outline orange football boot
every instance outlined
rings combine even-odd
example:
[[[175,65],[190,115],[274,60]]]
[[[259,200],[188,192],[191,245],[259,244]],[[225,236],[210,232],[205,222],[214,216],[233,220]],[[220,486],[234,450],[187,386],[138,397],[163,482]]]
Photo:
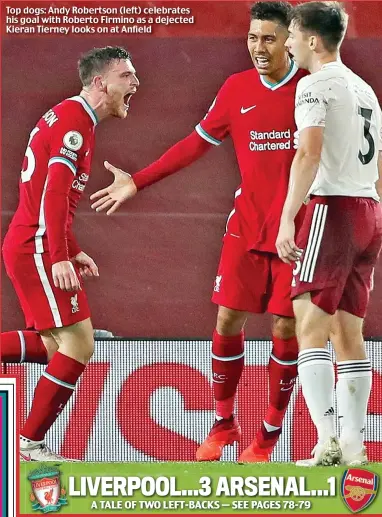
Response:
[[[261,448],[258,444],[256,439],[240,454],[238,461],[240,463],[263,463],[270,462],[270,459],[274,446],[272,446],[265,448]]]
[[[223,448],[227,445],[233,445],[235,441],[239,442],[241,438],[241,428],[238,421],[233,414],[229,419],[216,420],[208,436],[196,451],[196,461],[213,461],[220,460],[223,452]]]
[[[242,452],[237,462],[254,463],[259,463],[270,462],[270,458],[274,448],[276,445],[282,431],[281,427],[273,431],[267,431],[263,421],[260,429],[252,443]]]

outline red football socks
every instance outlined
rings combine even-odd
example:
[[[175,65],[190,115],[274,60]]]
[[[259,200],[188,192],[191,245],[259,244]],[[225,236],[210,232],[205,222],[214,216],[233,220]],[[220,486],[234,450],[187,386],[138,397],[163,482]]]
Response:
[[[14,331],[1,333],[1,360],[5,363],[18,363],[29,362],[34,363],[47,364],[48,360],[47,355],[47,351],[39,334],[34,331],[22,330],[24,331]]]
[[[275,443],[281,431],[276,428],[281,428],[282,424],[291,396],[297,375],[297,367],[298,345],[296,337],[283,340],[273,336],[273,347],[268,367],[269,381],[269,404],[261,430],[256,437],[260,446],[269,446]]]
[[[222,336],[215,330],[213,334],[212,349],[213,390],[216,407],[216,415],[226,419],[230,417],[234,410],[234,406],[237,387],[244,367],[244,334],[243,330],[238,336]]]
[[[44,440],[45,435],[64,408],[73,393],[76,382],[85,369],[85,365],[56,351],[49,364],[39,380],[36,386],[31,410],[22,430],[21,435],[31,440],[36,441]]]

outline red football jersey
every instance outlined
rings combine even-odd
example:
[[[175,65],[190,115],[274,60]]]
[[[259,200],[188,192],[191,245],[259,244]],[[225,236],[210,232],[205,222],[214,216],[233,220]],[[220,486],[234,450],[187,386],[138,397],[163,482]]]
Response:
[[[232,137],[240,170],[242,181],[235,195],[234,209],[231,213],[227,225],[227,233],[245,238],[248,250],[255,250],[276,253],[275,244],[282,210],[287,193],[291,165],[295,152],[293,142],[296,129],[294,117],[295,93],[298,81],[307,74],[292,62],[290,70],[286,77],[277,84],[267,83],[258,73],[255,68],[229,77],[220,90],[205,118],[196,126],[196,130],[201,137],[213,145],[220,145],[227,134]]]
[[[74,213],[90,175],[90,168],[94,145],[94,131],[97,120],[95,113],[83,97],[75,96],[60,103],[45,113],[31,132],[22,167],[19,190],[19,204],[4,241],[3,249],[12,250],[19,253],[38,253],[49,252],[53,263],[71,258],[81,251],[76,243],[71,230]]]

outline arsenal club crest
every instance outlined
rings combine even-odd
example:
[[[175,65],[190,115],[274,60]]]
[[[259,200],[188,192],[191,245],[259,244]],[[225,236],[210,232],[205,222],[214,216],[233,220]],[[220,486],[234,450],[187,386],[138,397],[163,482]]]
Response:
[[[379,476],[367,470],[355,468],[351,468],[344,472],[341,484],[341,495],[346,505],[352,513],[357,513],[363,510],[371,504],[377,495],[379,482]]]
[[[44,466],[41,468],[34,470],[29,474],[28,479],[31,483],[32,493],[30,494],[30,498],[33,510],[45,513],[58,511],[62,505],[67,505],[66,490],[60,486],[60,472],[56,467]]]

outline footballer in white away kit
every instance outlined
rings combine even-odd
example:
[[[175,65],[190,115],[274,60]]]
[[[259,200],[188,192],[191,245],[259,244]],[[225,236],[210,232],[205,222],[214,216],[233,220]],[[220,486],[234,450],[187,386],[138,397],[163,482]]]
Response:
[[[362,327],[372,287],[373,270],[382,246],[382,212],[380,203],[382,167],[381,150],[381,113],[377,98],[371,87],[339,61],[339,49],[347,27],[347,15],[339,4],[331,2],[309,2],[294,8],[287,45],[298,66],[310,71],[311,75],[300,79],[296,93],[295,117],[299,133],[299,146],[292,165],[288,195],[284,206],[276,246],[283,262],[295,262],[292,296],[299,344],[298,371],[305,399],[318,433],[318,441],[311,459],[298,462],[302,466],[336,464],[358,465],[367,462],[363,436],[372,379],[371,366],[366,356],[362,333]],[[334,329],[338,379],[336,391],[341,430],[340,439],[336,436],[333,404],[334,392],[334,369],[326,345],[332,324]],[[295,242],[294,218],[308,193],[310,198],[303,225]]]

